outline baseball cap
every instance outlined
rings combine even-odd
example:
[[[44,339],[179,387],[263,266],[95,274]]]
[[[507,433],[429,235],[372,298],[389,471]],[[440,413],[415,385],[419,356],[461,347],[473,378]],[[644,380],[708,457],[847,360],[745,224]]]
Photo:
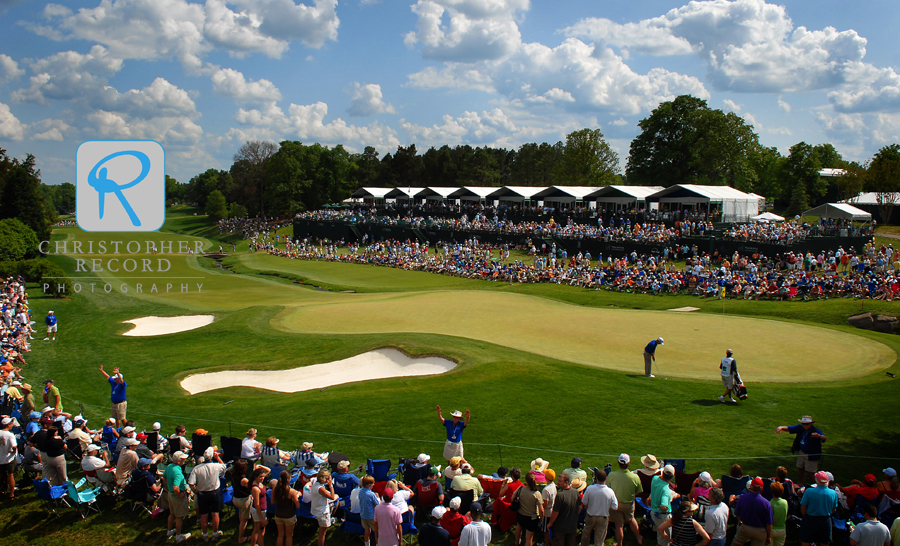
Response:
[[[877,477],[872,474],[865,474],[864,479],[865,483],[869,485],[874,485],[877,481]]]
[[[139,458],[138,463],[139,466],[148,466],[152,464],[152,459],[146,458]]]
[[[436,519],[441,519],[446,512],[446,508],[442,506],[439,505],[434,508],[431,513],[431,516]]]
[[[665,465],[663,469],[663,473],[669,475],[673,475],[675,474],[675,470],[673,466],[668,464],[666,465]]]
[[[135,431],[135,427],[129,426],[127,426],[122,428],[122,433],[127,435]]]
[[[828,481],[829,483],[834,481],[834,477],[832,473],[827,471],[826,472],[828,479]]]
[[[702,483],[705,483],[713,481],[712,480],[710,473],[706,471],[704,471],[700,473],[699,478]]]
[[[479,514],[483,512],[483,510],[482,505],[478,502],[473,502],[470,506],[470,512],[473,513],[477,513]]]
[[[91,453],[89,452],[97,451],[101,449],[100,446],[93,444],[89,444],[86,448],[86,452]]]
[[[195,433],[199,435],[207,435],[210,433],[205,429],[200,428],[196,430]]]
[[[303,442],[301,445],[302,449],[310,449],[312,448],[314,444],[310,442]]]
[[[161,424],[158,422],[154,422],[152,426],[152,430],[155,431],[159,431],[161,428]]]
[[[887,476],[892,478],[896,476],[897,476],[897,474],[896,470],[891,467],[887,467],[889,468],[883,469],[883,473]]]
[[[2,419],[2,426],[7,426],[11,424],[18,426],[19,424],[15,418],[11,417],[6,417]]]
[[[215,455],[215,449],[211,446],[205,450],[203,455],[207,462],[213,459]]]
[[[433,475],[439,475],[441,471],[441,470],[440,466],[432,466],[430,472]]]
[[[815,474],[815,478],[818,483],[828,484],[829,480],[827,472],[823,471],[819,471]]]
[[[764,487],[764,483],[762,479],[763,478],[757,477],[751,481],[751,485],[755,487],[762,488]]]
[[[571,460],[571,464],[573,468],[576,468],[580,466],[583,460],[579,457],[575,457]]]
[[[310,458],[305,461],[305,466],[308,468],[313,468],[316,466],[316,462],[314,459]]]
[[[127,437],[120,440],[126,447],[139,445],[139,441],[133,438],[129,438]]]
[[[424,453],[420,453],[417,458],[417,462],[422,464],[426,463],[430,460],[430,456]]]
[[[622,453],[618,458],[618,462],[624,464],[629,464],[630,462],[630,456],[626,453]]]
[[[385,499],[389,500],[393,498],[394,494],[394,490],[388,487],[383,490],[383,494],[382,495]]]
[[[338,470],[345,470],[349,469],[350,463],[350,462],[346,460],[342,460],[337,463],[337,466]]]
[[[22,386],[22,384],[20,381],[16,380],[14,380],[11,384],[11,386]]]
[[[457,510],[460,508],[461,504],[461,498],[459,497],[455,497],[449,501],[449,508],[454,509],[452,510]]]
[[[140,441],[141,440],[145,440],[149,437],[145,433],[141,432],[136,435],[136,439]]]
[[[664,339],[662,337],[658,337],[657,340],[660,344],[664,344]]]
[[[188,455],[181,451],[177,451],[173,454],[172,455],[172,459],[175,461],[179,461],[187,459]]]

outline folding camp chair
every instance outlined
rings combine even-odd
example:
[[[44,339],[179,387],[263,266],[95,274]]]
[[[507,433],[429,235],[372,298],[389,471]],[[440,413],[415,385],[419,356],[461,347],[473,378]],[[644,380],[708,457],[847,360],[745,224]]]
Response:
[[[726,503],[731,495],[741,496],[746,490],[746,484],[751,480],[751,476],[744,476],[741,478],[735,478],[729,475],[722,475],[722,487]]]
[[[192,451],[194,455],[195,461],[204,454],[205,451],[212,445],[211,443],[212,439],[210,435],[199,434],[193,433],[191,442],[192,446]]]
[[[76,485],[69,481],[67,483],[67,490],[69,498],[75,503],[75,507],[83,519],[86,519],[87,514],[91,511],[99,513],[100,511],[96,504],[96,498],[102,489],[99,487],[93,489],[89,487],[83,491],[79,491],[80,487],[84,486],[86,482],[86,478],[82,478]]]
[[[684,472],[686,467],[686,459],[664,459],[664,465],[669,465],[673,466],[674,470],[677,472]]]
[[[347,534],[345,542],[349,543],[350,539],[354,536],[356,536],[362,540],[365,534],[365,530],[362,526],[360,516],[358,513],[353,513],[348,510],[345,510],[344,517],[341,522],[340,531]]]
[[[152,431],[149,433],[147,433],[147,437],[146,444],[148,448],[151,452],[155,453],[159,453],[159,433],[156,431]]]
[[[449,507],[450,500],[456,497],[460,497],[461,503],[458,512],[464,515],[468,513],[471,506],[475,499],[475,491],[473,490],[462,491],[452,490],[452,489],[446,492],[444,502],[445,507]]]
[[[497,479],[479,474],[478,479],[482,487],[485,494],[489,495],[492,500],[496,500],[499,496],[499,492],[504,482],[503,480]]]
[[[374,478],[376,482],[388,481],[392,480],[397,476],[397,472],[389,473],[391,469],[391,461],[388,459],[378,459],[380,460],[367,459],[367,473]]]
[[[67,486],[51,486],[49,481],[45,478],[40,480],[36,479],[32,480],[37,497],[42,501],[42,505],[52,513],[57,516],[56,508],[64,506],[71,507],[65,499],[68,490]]]
[[[222,459],[226,464],[241,458],[242,444],[241,439],[232,437],[222,436],[220,438],[220,447],[223,452]]]
[[[700,476],[700,472],[688,474],[678,470],[675,471],[675,480],[676,492],[682,495],[689,495],[694,481]]]
[[[343,474],[337,473],[332,475],[334,489],[335,493],[341,498],[349,496],[354,488],[356,488],[356,483],[353,479],[348,477],[343,478],[340,476],[354,476],[351,474]]]
[[[402,524],[401,522],[402,534],[404,536],[409,535],[409,541],[404,540],[404,542],[411,542],[413,536],[418,534],[418,530],[414,523],[413,518],[413,512],[410,510],[408,510],[402,514]]]
[[[399,462],[399,468],[402,475],[402,480],[403,484],[411,488],[415,488],[415,484],[421,479],[425,479],[430,471],[430,465],[426,464],[416,468],[417,460],[415,459],[409,459],[401,458]]]

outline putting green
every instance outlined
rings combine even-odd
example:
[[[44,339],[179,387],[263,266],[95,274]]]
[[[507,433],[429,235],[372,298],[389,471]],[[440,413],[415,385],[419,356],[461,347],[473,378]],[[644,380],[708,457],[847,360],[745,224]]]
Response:
[[[402,294],[343,294],[326,302],[305,302],[289,307],[271,321],[276,328],[301,333],[385,333],[400,332],[435,333],[481,340],[566,361],[643,374],[643,348],[649,340],[661,335],[667,341],[657,352],[659,374],[672,377],[718,379],[718,363],[727,347],[733,349],[744,382],[780,382],[832,380],[872,373],[892,365],[897,354],[884,344],[857,335],[814,326],[743,317],[581,307],[526,295],[480,291],[436,291]]]

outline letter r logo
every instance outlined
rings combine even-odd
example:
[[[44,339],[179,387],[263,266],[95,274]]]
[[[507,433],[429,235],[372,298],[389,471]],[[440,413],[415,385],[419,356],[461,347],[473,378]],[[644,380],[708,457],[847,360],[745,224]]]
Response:
[[[165,155],[162,146],[158,142],[147,140],[95,140],[82,143],[76,152],[76,220],[81,229],[92,232],[155,232],[162,226],[165,219]]]

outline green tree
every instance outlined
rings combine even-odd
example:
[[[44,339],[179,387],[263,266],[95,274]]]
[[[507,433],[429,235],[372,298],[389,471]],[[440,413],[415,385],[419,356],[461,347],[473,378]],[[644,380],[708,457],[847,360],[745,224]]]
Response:
[[[166,193],[166,198],[167,204],[178,203],[183,203],[187,197],[187,185],[179,183],[175,178],[165,175]]]
[[[804,142],[800,142],[791,147],[789,155],[783,166],[783,187],[790,188],[791,201],[789,212],[793,214],[798,214],[807,209],[809,204],[816,204],[821,197],[825,195],[826,185],[818,174],[821,169],[818,157],[812,146]],[[796,189],[798,185],[803,186],[802,191]],[[801,207],[801,203],[806,203],[805,208]]]
[[[52,219],[55,215],[55,211],[48,207],[41,190],[40,171],[35,168],[35,158],[30,153],[23,162],[16,159],[9,161],[3,168],[4,173],[0,198],[0,219],[11,218],[17,218],[32,229],[40,240],[50,240]],[[0,163],[5,163],[6,156],[4,151],[0,150]]]
[[[316,167],[315,162],[318,158],[310,156],[302,143],[297,141],[284,141],[268,162],[266,172],[267,183],[265,188],[266,194],[264,200],[270,204],[269,213],[275,215],[288,215],[304,209],[303,194],[312,183],[308,175]]]
[[[861,164],[855,161],[849,163],[844,167],[845,173],[835,178],[834,183],[838,201],[850,199],[855,197],[864,189],[866,182],[868,163]]]
[[[457,167],[453,160],[452,151],[448,145],[443,145],[439,150],[432,147],[423,154],[423,177],[427,182],[427,186],[446,187],[450,187],[455,185],[457,177]]]
[[[225,197],[220,190],[214,190],[207,196],[205,207],[206,214],[214,221],[218,221],[227,217],[228,209]]]
[[[598,129],[590,130],[586,128],[567,134],[562,160],[562,177],[558,182],[565,185],[586,186],[605,186],[615,182],[620,171],[618,156],[605,140],[602,132]]]
[[[423,183],[424,164],[421,156],[419,156],[415,144],[405,147],[399,146],[393,157],[392,168],[395,178],[400,186],[422,187]]]
[[[243,205],[236,203],[231,203],[228,207],[228,218],[238,218],[247,217],[248,213],[247,209]]]
[[[253,140],[245,142],[234,156],[234,162],[230,171],[233,177],[235,195],[232,195],[232,199],[246,206],[249,211],[265,215],[267,211],[267,189],[268,177],[266,176],[269,163],[279,148],[275,143],[268,141]]]
[[[898,203],[900,195],[900,145],[895,144],[882,147],[871,160],[867,173],[867,190],[876,193],[876,200],[878,204],[879,214],[883,223],[889,223],[894,206]]]
[[[39,241],[37,236],[33,230],[16,218],[8,218],[0,221],[0,262],[11,261],[16,261],[37,256]]]

